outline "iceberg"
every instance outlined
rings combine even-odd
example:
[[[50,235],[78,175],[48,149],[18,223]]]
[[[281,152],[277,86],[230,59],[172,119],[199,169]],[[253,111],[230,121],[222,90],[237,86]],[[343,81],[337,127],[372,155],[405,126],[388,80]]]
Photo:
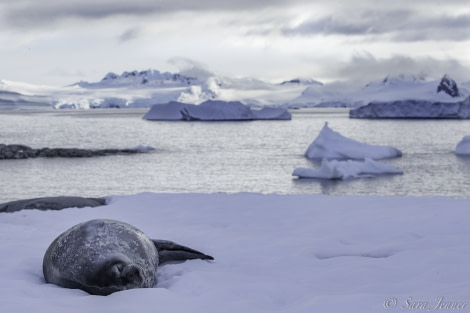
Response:
[[[457,145],[455,150],[455,154],[457,155],[466,156],[470,156],[470,135],[464,137],[463,138]]]
[[[470,119],[470,97],[467,97],[465,100],[457,102],[446,102],[419,100],[402,100],[387,102],[371,102],[365,106],[350,110],[349,115],[352,118],[367,118],[371,119],[380,118],[398,118],[431,119]]]
[[[210,100],[197,105],[189,105],[183,108],[182,113],[184,120],[193,121],[191,120],[212,121],[237,120],[254,120],[255,116],[250,108],[244,105],[240,102],[235,102],[216,101]]]
[[[324,159],[321,164],[321,168],[317,169],[299,167],[294,170],[292,175],[301,178],[335,179],[347,179],[365,177],[372,177],[387,174],[403,174],[403,171],[389,164],[380,163],[369,158],[367,158],[363,161],[348,160],[344,161]]]
[[[316,139],[312,142],[305,153],[305,156],[309,159],[364,159],[368,158],[373,159],[383,159],[397,157],[402,155],[401,151],[393,147],[377,145],[371,145],[353,140],[346,137],[328,127],[328,123],[326,122]]]
[[[259,110],[254,110],[238,101],[221,101],[209,100],[198,105],[190,104],[174,101],[164,104],[159,104],[152,106],[150,110],[144,115],[143,119],[150,120],[175,120],[198,121],[228,121],[271,120],[291,120],[291,115],[286,109],[265,107]]]

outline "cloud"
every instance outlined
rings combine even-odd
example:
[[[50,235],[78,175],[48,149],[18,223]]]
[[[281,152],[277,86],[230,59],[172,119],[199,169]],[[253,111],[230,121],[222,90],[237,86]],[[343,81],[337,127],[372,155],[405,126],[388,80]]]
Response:
[[[179,57],[173,57],[167,61],[167,63],[174,66],[178,69],[180,74],[185,76],[198,78],[199,79],[204,80],[214,75],[214,73],[210,71],[206,65],[202,63],[189,58]]]
[[[362,12],[354,14],[340,14],[331,15],[320,18],[307,20],[295,26],[281,28],[281,33],[286,36],[304,36],[321,35],[325,36],[334,35],[348,36],[353,35],[360,36],[377,35],[390,35],[391,41],[403,41],[446,40],[461,41],[470,39],[470,14],[456,15],[425,16],[421,13],[408,10],[376,11],[367,10]]]
[[[308,20],[294,27],[286,27],[282,29],[282,34],[287,35],[361,35],[373,33],[385,33],[398,28],[402,28],[404,23],[412,17],[412,12],[408,10],[397,10],[395,11],[364,11],[357,14],[339,14],[323,17],[319,19]]]
[[[397,55],[387,58],[377,58],[368,52],[362,54],[357,54],[351,58],[349,62],[338,63],[334,64],[330,63],[327,68],[323,68],[323,75],[332,79],[339,79],[354,83],[359,86],[363,86],[367,83],[373,80],[378,80],[388,75],[410,74],[428,77],[434,79],[438,79],[447,73],[458,81],[467,81],[470,68],[465,66],[455,59],[448,59],[442,60],[430,57],[418,58],[414,58],[402,55]]]
[[[141,33],[141,32],[140,28],[136,27],[132,28],[131,28],[122,33],[119,37],[119,41],[121,42],[125,42],[133,40],[139,37]]]
[[[68,19],[95,20],[120,16],[135,17],[154,15],[161,15],[179,12],[224,11],[249,11],[279,5],[289,5],[289,2],[284,0],[256,0],[258,1],[246,0],[231,1],[223,0],[202,0],[198,1],[176,0],[139,0],[127,1],[105,0],[96,1],[94,0],[50,0],[46,1],[28,0],[17,0],[13,2],[8,0],[0,0],[0,10],[3,14],[2,22],[14,27],[28,28],[35,26],[45,26],[53,24],[59,21]],[[297,2],[309,2],[306,0],[297,0]]]

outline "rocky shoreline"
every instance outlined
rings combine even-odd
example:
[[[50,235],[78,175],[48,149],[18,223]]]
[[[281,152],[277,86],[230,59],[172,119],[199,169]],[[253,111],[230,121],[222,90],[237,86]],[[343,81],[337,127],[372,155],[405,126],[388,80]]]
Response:
[[[98,198],[88,198],[72,196],[59,196],[57,197],[45,197],[28,199],[18,200],[0,204],[0,213],[10,213],[17,212],[23,210],[34,209],[43,211],[50,210],[61,210],[67,208],[73,208],[94,207],[106,205],[106,197]]]
[[[35,149],[25,145],[15,144],[6,145],[4,144],[0,144],[0,159],[22,159],[42,157],[51,158],[57,157],[72,158],[78,158],[110,155],[123,154],[133,154],[145,152],[152,150],[154,148],[147,147],[127,149],[100,149],[96,150],[72,148],[45,148]]]

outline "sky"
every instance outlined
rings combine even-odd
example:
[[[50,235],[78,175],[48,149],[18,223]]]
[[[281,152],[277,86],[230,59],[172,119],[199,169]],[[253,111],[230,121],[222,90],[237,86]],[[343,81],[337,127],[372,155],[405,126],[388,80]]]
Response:
[[[362,83],[401,73],[419,75],[437,79],[446,73],[458,81],[470,81],[470,7],[467,0],[343,0],[239,0],[235,1],[215,0],[17,0],[0,0],[0,79],[48,85],[66,85],[82,80],[91,82],[100,80],[109,72],[121,73],[125,71],[152,69],[174,72],[183,72],[196,67],[216,74],[237,77],[251,77],[277,82],[300,77],[306,77],[325,82],[340,81]]]

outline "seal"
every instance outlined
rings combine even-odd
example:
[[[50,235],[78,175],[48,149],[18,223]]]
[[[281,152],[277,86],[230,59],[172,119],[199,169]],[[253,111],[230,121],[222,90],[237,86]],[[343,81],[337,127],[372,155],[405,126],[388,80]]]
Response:
[[[214,260],[211,256],[173,242],[164,240],[152,240],[136,227],[123,222],[105,219],[95,219],[74,226],[57,237],[48,248],[43,258],[43,272],[46,282],[68,288],[83,290],[93,295],[107,295],[119,291],[136,288],[150,288],[155,286],[157,282],[157,269],[160,264],[172,261],[182,261],[192,259]]]

